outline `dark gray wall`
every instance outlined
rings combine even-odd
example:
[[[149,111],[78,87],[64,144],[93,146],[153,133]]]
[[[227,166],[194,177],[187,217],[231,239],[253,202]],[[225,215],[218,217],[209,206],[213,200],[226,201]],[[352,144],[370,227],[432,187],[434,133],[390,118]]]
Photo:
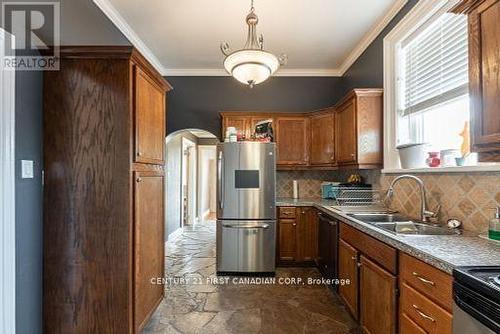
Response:
[[[16,72],[16,86],[15,139],[15,148],[16,180],[15,184],[16,222],[16,334],[34,334],[42,332],[42,188],[41,181],[42,159],[42,73],[33,71]],[[21,179],[21,160],[34,160],[34,179]]]
[[[167,124],[167,132],[171,133],[180,129],[191,128],[204,129],[220,137],[221,128],[219,115],[219,111],[278,111],[295,112],[308,111],[326,107],[331,105],[341,97],[342,91],[342,79],[334,77],[275,77],[251,89],[241,84],[230,77],[171,77],[167,78],[174,88],[168,95]]]
[[[398,13],[370,45],[345,73],[343,77],[343,81],[344,94],[351,89],[356,88],[383,88],[383,39],[393,28],[413,7],[419,0],[409,0],[408,2]]]

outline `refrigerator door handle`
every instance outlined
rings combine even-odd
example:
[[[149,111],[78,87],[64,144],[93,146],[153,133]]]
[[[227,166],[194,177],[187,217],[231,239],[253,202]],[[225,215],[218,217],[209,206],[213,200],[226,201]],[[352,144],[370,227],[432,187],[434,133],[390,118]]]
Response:
[[[219,207],[222,212],[223,209],[224,186],[223,181],[224,177],[223,172],[223,152],[219,150],[218,165],[218,181],[219,189],[218,187],[219,197]]]
[[[249,229],[267,229],[271,226],[268,224],[263,224],[257,225],[253,224],[242,224],[238,225],[234,224],[223,224],[222,226],[225,228],[230,228]]]

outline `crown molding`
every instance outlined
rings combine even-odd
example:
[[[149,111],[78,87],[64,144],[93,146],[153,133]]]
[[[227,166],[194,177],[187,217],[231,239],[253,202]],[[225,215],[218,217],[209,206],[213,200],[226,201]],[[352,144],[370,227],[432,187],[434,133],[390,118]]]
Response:
[[[398,0],[391,7],[384,17],[383,17],[374,25],[349,54],[339,68],[340,76],[343,76],[352,65],[362,54],[368,47],[377,37],[382,31],[397,14],[408,1],[409,0]]]
[[[125,36],[131,43],[134,47],[138,49],[143,56],[150,62],[153,67],[163,75],[165,71],[163,66],[160,61],[146,45],[130,26],[123,17],[116,9],[108,0],[93,0],[94,3],[112,22]]]
[[[273,76],[280,77],[336,77],[341,76],[339,69],[294,69],[282,68],[277,71]],[[201,68],[191,69],[170,69],[166,68],[162,74],[162,75],[167,76],[221,76],[219,77],[227,76],[231,76],[223,69],[205,69]]]
[[[230,76],[224,69],[195,68],[191,69],[172,69],[166,68],[128,24],[125,20],[112,4],[107,0],[92,0],[127,38],[156,69],[164,76]],[[343,76],[352,65],[382,31],[408,1],[409,0],[398,0],[391,7],[384,17],[380,19],[351,51],[343,62],[340,67],[329,69],[299,69],[283,68],[277,71],[273,76],[294,77],[338,77]]]

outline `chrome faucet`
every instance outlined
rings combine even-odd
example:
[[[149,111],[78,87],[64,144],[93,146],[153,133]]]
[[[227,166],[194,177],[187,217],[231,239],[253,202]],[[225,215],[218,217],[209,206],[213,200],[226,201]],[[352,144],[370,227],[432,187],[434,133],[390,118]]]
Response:
[[[411,179],[417,182],[420,190],[421,200],[421,204],[420,213],[422,222],[428,222],[431,217],[435,218],[438,214],[427,210],[426,198],[426,194],[425,190],[424,183],[421,179],[415,176],[406,174],[397,177],[392,181],[387,191],[386,197],[386,201],[392,197],[394,192],[394,187],[397,182],[403,179]]]

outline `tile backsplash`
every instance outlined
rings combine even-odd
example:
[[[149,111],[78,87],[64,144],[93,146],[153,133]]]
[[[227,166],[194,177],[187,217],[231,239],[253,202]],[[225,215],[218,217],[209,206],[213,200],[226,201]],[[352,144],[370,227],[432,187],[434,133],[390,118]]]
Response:
[[[378,179],[379,173],[374,171],[343,170],[341,171],[278,171],[277,174],[276,191],[277,197],[292,197],[292,184],[293,180],[298,180],[299,188],[299,198],[316,198],[321,196],[321,183],[327,181],[346,182],[348,177],[352,174],[358,174],[362,176],[365,183],[375,184],[378,183]]]
[[[441,208],[439,218],[439,222],[444,224],[450,218],[458,219],[463,222],[464,229],[479,232],[487,232],[489,219],[493,217],[495,207],[500,205],[500,172],[486,172],[484,173],[438,173],[414,174],[424,181],[427,197],[428,208],[432,211],[441,203]],[[312,198],[321,196],[320,184],[324,181],[334,181],[345,182],[350,174],[356,173],[361,175],[366,183],[371,183],[376,188],[380,188],[382,192],[386,191],[390,183],[398,174],[381,174],[379,170],[365,171],[347,170],[343,171],[278,171],[276,189],[278,197],[292,197],[292,180],[299,180],[299,198]],[[420,198],[417,184],[411,180],[403,180],[395,186],[395,195],[391,203],[391,207],[414,218],[419,218]]]
[[[489,219],[494,216],[494,208],[500,205],[500,172],[490,172],[486,173],[448,173],[414,174],[424,181],[427,197],[428,210],[433,211],[439,203],[442,207],[440,211],[439,222],[444,224],[449,218],[454,218],[463,222],[464,229],[479,232],[487,232]],[[403,180],[395,186],[395,195],[391,204],[393,208],[415,218],[419,218],[420,198],[417,184],[411,180]],[[380,187],[384,191],[388,188],[391,181],[399,175],[384,174],[380,175]]]

